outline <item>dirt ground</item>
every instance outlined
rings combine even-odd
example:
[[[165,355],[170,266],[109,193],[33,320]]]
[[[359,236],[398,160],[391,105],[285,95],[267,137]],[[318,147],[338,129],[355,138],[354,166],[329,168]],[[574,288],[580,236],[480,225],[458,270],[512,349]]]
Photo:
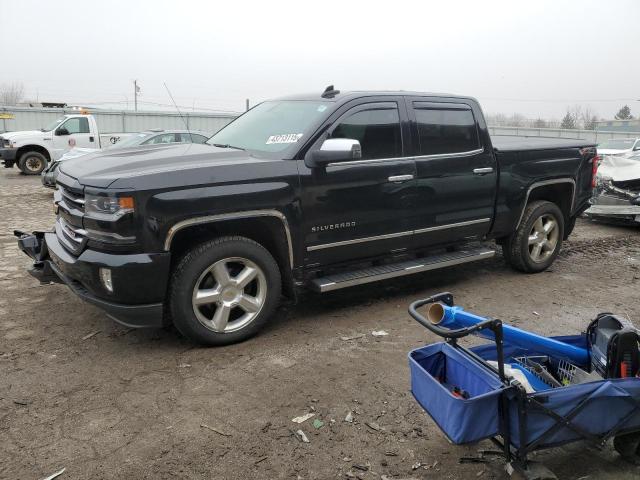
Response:
[[[501,462],[461,464],[459,459],[493,447],[489,442],[463,447],[451,445],[413,399],[409,389],[408,351],[437,340],[407,316],[409,302],[442,291],[453,291],[456,302],[472,312],[500,317],[511,323],[544,334],[579,333],[599,311],[612,311],[629,317],[639,326],[640,237],[637,229],[597,225],[582,219],[551,271],[529,276],[509,270],[500,255],[488,261],[322,295],[307,294],[298,305],[281,307],[272,323],[260,336],[239,345],[213,349],[195,347],[173,332],[129,330],[114,323],[96,308],[80,301],[63,285],[40,286],[25,271],[30,261],[19,251],[11,234],[12,229],[48,229],[53,225],[52,194],[36,178],[19,175],[16,169],[0,171],[0,479],[39,479],[66,467],[61,479],[163,479],[167,478],[264,479],[396,478],[427,479],[508,478]],[[623,462],[610,446],[599,452],[579,443],[536,455],[562,479],[639,478],[640,469]],[[291,419],[311,411],[316,416],[299,425]],[[302,429],[310,441],[303,444],[293,432]],[[390,335],[376,339],[370,332],[383,329]],[[312,425],[316,418],[325,423],[320,429]],[[353,423],[343,421],[353,411]],[[349,341],[341,338],[365,335]]]

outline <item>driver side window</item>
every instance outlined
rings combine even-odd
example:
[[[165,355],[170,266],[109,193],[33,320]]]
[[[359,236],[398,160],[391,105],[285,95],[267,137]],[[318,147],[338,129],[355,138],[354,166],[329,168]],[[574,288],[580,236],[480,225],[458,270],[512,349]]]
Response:
[[[402,156],[402,149],[401,130],[398,109],[396,103],[389,103],[384,105],[378,104],[370,109],[357,111],[342,118],[332,132],[331,138],[345,138],[359,140],[362,151],[362,159],[372,159],[395,158]]]
[[[66,119],[66,121],[57,128],[63,128],[67,130],[69,134],[90,133],[89,129],[88,120],[87,118],[77,117]]]

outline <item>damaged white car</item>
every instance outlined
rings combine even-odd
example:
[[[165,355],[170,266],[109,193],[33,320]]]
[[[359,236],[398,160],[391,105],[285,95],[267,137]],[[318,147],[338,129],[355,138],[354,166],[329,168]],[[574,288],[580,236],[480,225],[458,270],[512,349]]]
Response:
[[[597,149],[599,156],[612,155],[625,155],[633,152],[640,151],[640,138],[624,138],[622,139],[610,139],[598,144]]]
[[[590,208],[584,213],[590,218],[640,224],[640,152],[634,152],[623,156],[609,155],[603,155],[598,168],[596,180],[596,185]]]

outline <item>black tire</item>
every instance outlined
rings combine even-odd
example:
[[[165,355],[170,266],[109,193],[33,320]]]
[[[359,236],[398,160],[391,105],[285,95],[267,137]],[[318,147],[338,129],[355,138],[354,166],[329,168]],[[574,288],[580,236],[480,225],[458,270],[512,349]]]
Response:
[[[615,450],[626,460],[640,466],[640,433],[629,434],[619,435],[615,437],[613,442]]]
[[[226,345],[242,341],[251,337],[264,327],[279,303],[281,292],[281,274],[277,263],[271,254],[259,244],[245,237],[229,236],[210,240],[198,245],[184,254],[177,264],[171,276],[169,290],[169,311],[174,325],[184,336],[196,343],[213,346]],[[255,297],[248,296],[261,305],[257,312],[244,311],[240,305],[228,306],[213,302],[205,305],[196,306],[196,284],[200,292],[222,291],[218,295],[220,303],[227,300],[227,294],[236,295],[234,302],[245,296],[246,288],[253,289]],[[230,282],[236,282],[239,276],[231,271],[235,268],[242,270],[248,266],[257,271],[255,279],[245,287],[217,282],[212,266],[222,264]],[[228,322],[225,327],[233,331],[214,331],[215,322],[208,317],[215,319],[219,308],[226,309]],[[209,286],[199,289],[209,281]],[[245,326],[242,321],[249,321]]]
[[[534,201],[526,206],[521,222],[516,231],[504,242],[503,251],[505,259],[514,269],[528,273],[536,273],[546,270],[555,260],[560,250],[564,234],[564,216],[557,205],[548,201]],[[536,223],[539,219],[546,220],[554,219],[556,225],[552,232],[555,237],[555,245],[551,248],[552,243],[545,243],[536,259],[535,253],[536,245],[530,247],[529,238]]]
[[[41,153],[34,151],[29,151],[22,154],[18,162],[18,167],[24,174],[29,175],[38,175],[46,168],[47,164],[47,158]]]

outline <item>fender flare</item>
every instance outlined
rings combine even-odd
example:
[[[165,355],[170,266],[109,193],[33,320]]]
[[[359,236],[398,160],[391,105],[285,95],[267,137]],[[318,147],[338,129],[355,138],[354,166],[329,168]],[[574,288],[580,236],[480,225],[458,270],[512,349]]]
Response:
[[[517,230],[522,220],[531,192],[537,188],[554,184],[569,183],[572,189],[570,206],[569,211],[569,215],[573,211],[575,202],[575,180],[567,177],[568,178],[561,178],[536,182],[529,186],[524,201],[521,212],[516,223],[515,230]]]
[[[203,216],[186,219],[177,223],[170,227],[167,233],[164,244],[164,251],[170,251],[171,243],[178,231],[191,226],[230,220],[261,217],[273,217],[277,218],[282,222],[287,240],[290,265],[290,268],[293,268],[293,247],[290,229],[288,221],[285,215],[281,211],[270,209],[264,210],[253,210],[227,213],[223,214]]]

